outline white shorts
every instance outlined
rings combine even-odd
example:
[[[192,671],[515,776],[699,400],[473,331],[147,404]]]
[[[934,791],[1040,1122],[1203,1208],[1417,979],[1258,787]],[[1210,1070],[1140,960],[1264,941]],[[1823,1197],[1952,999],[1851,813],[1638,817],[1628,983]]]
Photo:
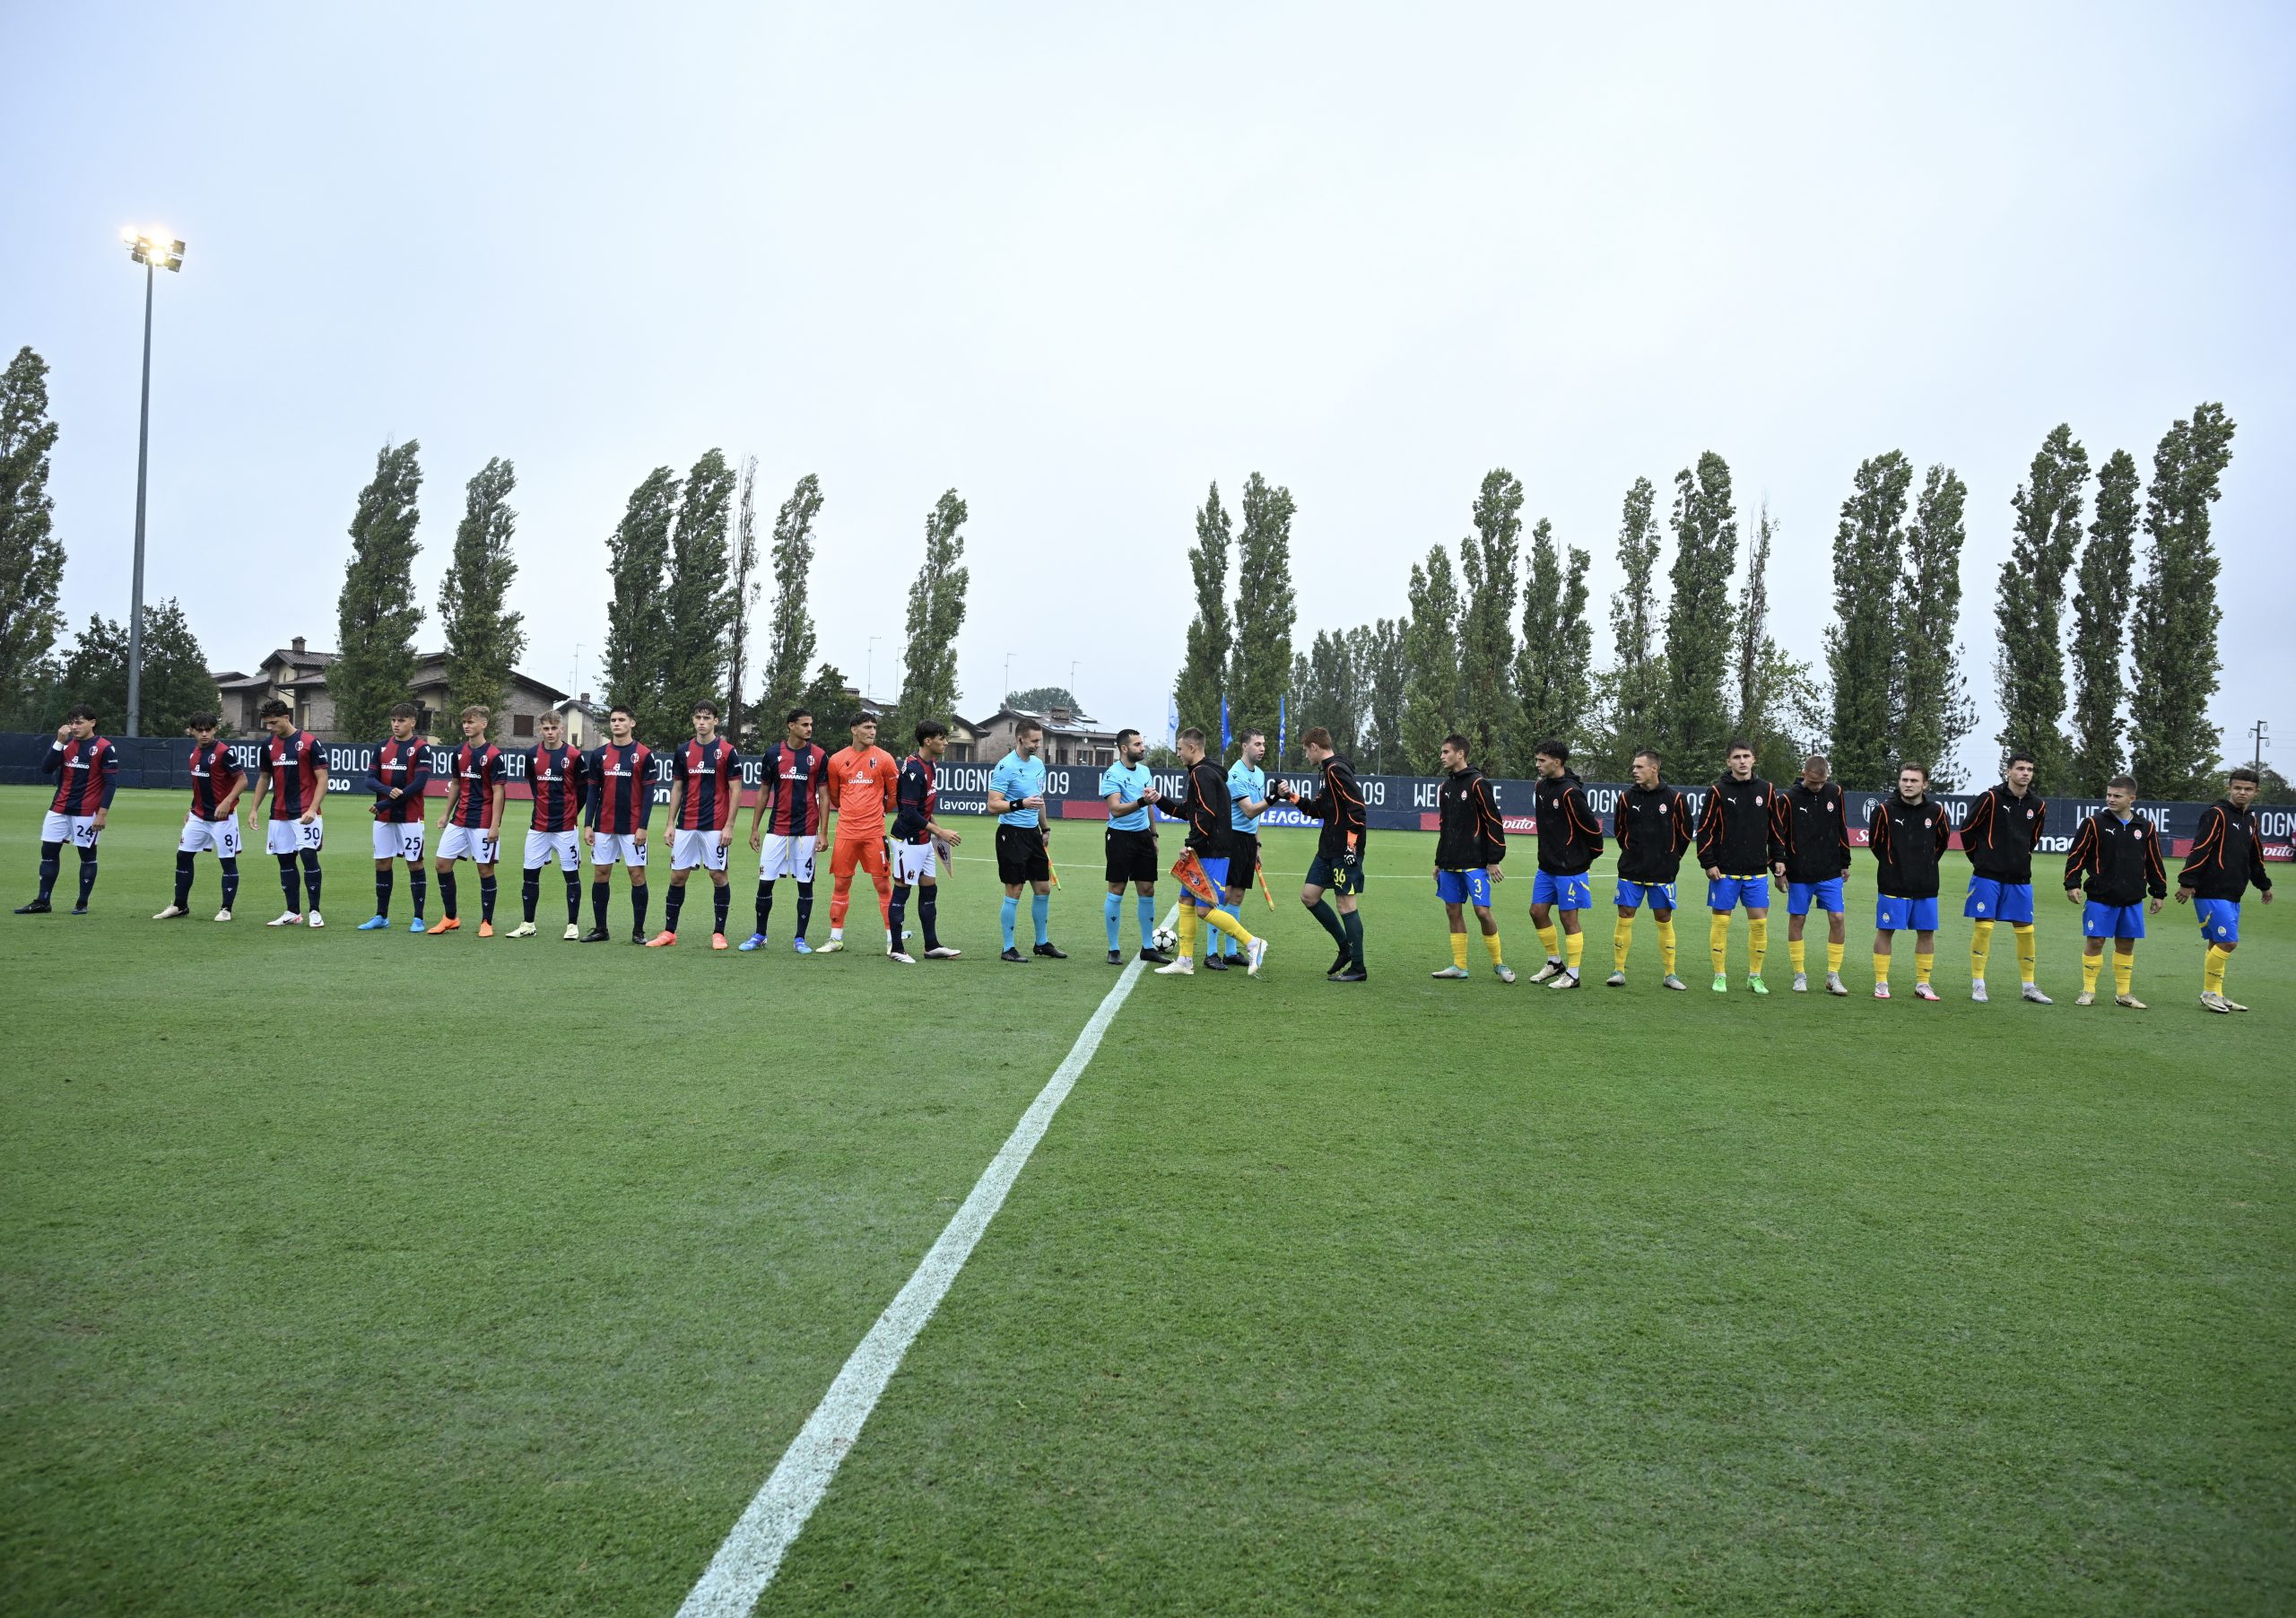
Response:
[[[817,842],[813,836],[784,836],[769,834],[763,840],[760,876],[761,881],[787,877],[804,882],[813,881]]]
[[[236,815],[210,822],[194,815],[187,815],[178,844],[178,851],[195,854],[212,850],[220,857],[235,857],[240,849],[240,830]]]
[[[917,844],[897,839],[888,839],[888,849],[891,880],[896,883],[914,885],[935,875],[935,850],[931,841]]]
[[[730,836],[716,831],[677,829],[673,831],[673,871],[683,871],[700,867],[714,873],[727,869]]]
[[[437,848],[437,858],[443,862],[451,862],[460,858],[468,858],[482,866],[491,866],[498,862],[499,839],[487,830],[450,823],[443,827]]]
[[[43,843],[72,843],[80,848],[94,847],[98,834],[93,826],[92,816],[67,816],[48,811],[43,817],[41,838]]]
[[[379,861],[403,860],[409,863],[418,863],[423,858],[426,832],[424,822],[376,822],[372,829],[373,857]]]
[[[323,816],[307,824],[297,818],[270,820],[267,823],[266,849],[273,855],[292,854],[300,851],[318,851],[323,845]]]
[[[591,847],[593,868],[608,866],[619,863],[629,868],[642,869],[647,866],[647,848],[637,841],[633,834],[602,834],[596,835]]]
[[[559,832],[529,831],[526,838],[523,869],[532,871],[546,866],[554,853],[562,872],[571,874],[578,871],[580,865],[578,832],[571,830]]]

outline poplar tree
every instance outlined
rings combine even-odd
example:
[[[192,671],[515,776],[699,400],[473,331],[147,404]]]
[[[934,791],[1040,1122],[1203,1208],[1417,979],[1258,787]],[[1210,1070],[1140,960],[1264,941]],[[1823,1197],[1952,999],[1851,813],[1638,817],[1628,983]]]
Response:
[[[1559,737],[1576,752],[1585,749],[1591,698],[1592,629],[1587,618],[1588,552],[1570,546],[1565,558],[1559,552],[1551,523],[1542,517],[1533,528],[1529,569],[1525,586],[1522,639],[1513,679],[1521,708],[1514,754],[1498,763],[1520,776],[1532,772],[1532,752],[1542,738]]]
[[[509,461],[492,457],[467,483],[465,513],[457,528],[450,563],[441,587],[438,610],[445,637],[448,721],[471,703],[484,706],[499,718],[526,640],[520,613],[507,610],[507,593],[518,570],[510,548],[517,516],[507,501],[516,484],[514,465]]]
[[[2057,791],[2070,780],[2070,750],[2061,732],[2066,700],[2065,661],[2060,644],[2066,578],[2078,548],[2089,463],[2086,450],[2062,423],[2050,431],[2031,461],[2026,481],[2012,498],[2014,521],[2011,552],[2001,568],[1996,592],[1996,680],[2005,724],[1996,738],[2004,755],[2019,749],[2034,755],[2037,781]]]
[[[952,488],[943,494],[926,519],[925,559],[908,595],[903,684],[890,729],[894,744],[910,735],[917,722],[930,718],[946,723],[959,698],[955,645],[965,618],[969,569],[960,565],[965,547],[961,529],[969,516],[966,504]]]
[[[1234,639],[1226,593],[1232,529],[1231,518],[1222,504],[1216,481],[1209,486],[1205,501],[1195,515],[1196,542],[1187,553],[1196,596],[1196,613],[1187,631],[1185,660],[1173,693],[1180,726],[1200,727],[1209,738],[1219,735],[1221,697]]]
[[[1783,781],[1798,772],[1806,741],[1822,724],[1817,714],[1817,695],[1810,665],[1788,657],[1767,630],[1767,569],[1778,527],[1764,500],[1760,507],[1744,581],[1740,591],[1735,632],[1738,695],[1735,731],[1755,749],[1757,772],[1774,781]]]
[[[1905,544],[1906,574],[1900,592],[1898,755],[1926,763],[1937,787],[1952,791],[1960,786],[1959,744],[1974,726],[1975,716],[1956,642],[1961,594],[1960,562],[1965,542],[1966,485],[1951,468],[1934,464],[1926,472]]]
[[[1667,754],[1686,779],[1710,768],[1718,772],[1729,723],[1724,688],[1731,660],[1732,615],[1729,584],[1735,567],[1737,537],[1729,467],[1718,453],[1702,452],[1695,468],[1678,472],[1670,521],[1676,538],[1676,556],[1670,573],[1672,590],[1665,626]]]
[[[1458,593],[1448,549],[1439,545],[1431,548],[1423,564],[1413,564],[1409,585],[1409,612],[1403,639],[1404,685],[1399,732],[1408,770],[1431,773],[1437,768],[1442,738],[1452,731],[1459,686]]]
[[[662,746],[690,736],[691,707],[707,697],[724,706],[735,608],[730,573],[729,534],[735,475],[719,449],[712,448],[697,461],[685,480],[669,535],[667,573],[662,594],[663,657],[657,702],[649,730]]]
[[[1469,741],[1471,756],[1501,769],[1514,757],[1520,718],[1514,690],[1516,651],[1514,620],[1519,587],[1522,484],[1504,467],[1487,472],[1472,507],[1474,530],[1460,545],[1464,600],[1459,633],[1459,700],[1453,726]]]
[[[669,746],[681,733],[649,729],[662,709],[662,679],[667,658],[663,581],[669,556],[669,534],[677,509],[681,481],[670,467],[660,465],[648,474],[628,498],[625,512],[607,543],[612,594],[603,658],[602,684],[607,703],[628,708],[639,723],[639,738],[654,746]]]
[[[1373,773],[1408,773],[1402,755],[1401,729],[1406,673],[1405,648],[1408,628],[1407,620],[1384,618],[1350,631],[1351,648],[1357,659],[1360,686],[1366,709],[1365,734],[1361,743]]]
[[[1623,581],[1612,598],[1609,613],[1615,659],[1603,679],[1608,739],[1604,766],[1615,772],[1624,772],[1635,750],[1663,745],[1665,735],[1666,668],[1657,654],[1658,608],[1655,585],[1656,563],[1660,548],[1659,526],[1655,516],[1655,489],[1648,478],[1637,478],[1624,498],[1617,550]]]
[[[757,459],[749,456],[743,464],[736,505],[732,586],[734,617],[728,638],[727,702],[723,732],[739,746],[743,743],[745,684],[749,673],[748,650],[754,610],[761,590],[757,578],[758,558],[754,500]]]
[[[772,740],[787,714],[801,704],[817,646],[817,634],[809,607],[809,574],[814,549],[812,527],[823,502],[816,474],[802,476],[777,513],[770,546],[775,590],[765,669],[761,737]]]
[[[1767,639],[1767,567],[1776,530],[1765,499],[1759,508],[1754,540],[1749,552],[1746,576],[1740,593],[1735,635],[1738,694],[1736,729],[1741,735],[1759,726],[1765,716],[1763,694],[1760,688],[1762,650]]]
[[[2235,428],[2221,404],[2206,403],[2174,423],[2157,448],[2145,503],[2144,529],[2150,544],[2144,578],[2136,589],[2132,634],[2135,670],[2130,730],[2133,770],[2144,796],[2176,799],[2202,796],[2218,765],[2222,731],[2208,719],[2208,703],[2218,689],[2219,560],[2212,544],[2210,508],[2219,497]]]
[[[422,477],[419,440],[411,439],[379,451],[373,477],[361,493],[349,530],[352,547],[338,597],[337,656],[326,672],[337,733],[354,739],[382,736],[389,709],[408,697],[416,662],[413,636],[422,617],[411,572],[420,548],[415,537]]]
[[[1295,735],[1310,726],[1322,725],[1331,731],[1335,749],[1358,764],[1364,705],[1357,665],[1344,631],[1318,631],[1312,639],[1309,652],[1296,661],[1294,685],[1296,709],[1291,717]]]
[[[1834,620],[1826,631],[1827,658],[1832,692],[1830,747],[1834,773],[1850,787],[1880,789],[1894,761],[1892,732],[1897,681],[1898,596],[1905,540],[1902,524],[1912,472],[1902,452],[1893,450],[1860,464],[1851,495],[1842,505],[1832,552]]]
[[[1228,684],[1231,728],[1239,731],[1248,726],[1263,729],[1273,742],[1278,735],[1279,704],[1291,681],[1296,605],[1290,567],[1290,527],[1296,507],[1287,488],[1269,486],[1257,471],[1246,481],[1241,507],[1242,522],[1238,547],[1238,589]]]
[[[51,456],[59,431],[48,413],[47,365],[34,350],[25,345],[0,375],[0,723],[48,682],[49,655],[64,621],[57,606],[65,552],[52,533],[53,498],[48,491]]]
[[[2110,776],[2119,772],[2123,763],[2121,709],[2126,694],[2123,664],[2142,490],[2137,465],[2126,450],[2115,449],[2100,470],[2096,509],[2081,556],[2074,612],[2072,657],[2074,675],[2074,732],[2068,777],[2062,788],[2100,796]]]

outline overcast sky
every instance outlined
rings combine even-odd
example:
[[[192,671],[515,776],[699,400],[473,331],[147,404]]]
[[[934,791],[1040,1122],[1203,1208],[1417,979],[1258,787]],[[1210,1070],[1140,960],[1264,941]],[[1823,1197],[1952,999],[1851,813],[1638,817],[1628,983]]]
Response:
[[[2125,446],[2146,471],[2161,431],[2201,400],[2223,400],[2239,429],[2214,532],[2225,561],[2222,726],[2231,752],[2259,717],[2296,756],[2292,281],[2296,276],[2296,13],[2277,5],[1684,8],[1379,7],[1184,6],[648,7],[3,7],[1,340],[50,361],[67,613],[126,613],[142,278],[117,242],[121,225],[162,223],[190,244],[185,271],[158,288],[147,594],[180,596],[215,662],[246,668],[295,633],[329,648],[352,501],[386,439],[422,441],[424,646],[466,478],[494,454],[514,459],[528,670],[558,686],[597,690],[607,532],[649,467],[756,455],[765,517],[806,471],[824,484],[814,601],[823,655],[889,696],[898,687],[902,599],[933,500],[952,485],[970,501],[970,613],[959,648],[965,712],[1018,685],[1070,682],[1101,718],[1160,731],[1192,600],[1184,552],[1208,482],[1231,499],[1254,469],[1293,491],[1300,635],[1401,612],[1410,561],[1462,535],[1483,471],[1508,465],[1564,540],[1593,550],[1600,658],[1622,494],[1718,449],[1733,466],[1744,518],[1765,495],[1783,529],[1771,581],[1775,631],[1796,656],[1822,657],[1831,535],[1857,461],[1888,448],[1956,467],[1970,486],[1963,639],[1989,737],[1995,574],[2009,544],[2010,497],[2044,433],[2067,420],[2097,462]]]

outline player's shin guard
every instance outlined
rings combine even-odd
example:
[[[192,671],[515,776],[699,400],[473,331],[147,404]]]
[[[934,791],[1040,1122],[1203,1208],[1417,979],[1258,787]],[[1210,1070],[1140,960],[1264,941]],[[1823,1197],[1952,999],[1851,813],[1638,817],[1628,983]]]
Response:
[[[726,929],[730,908],[730,883],[723,884],[713,884],[712,899],[713,908],[713,935],[723,935]]]
[[[98,870],[98,851],[91,846],[79,849],[80,859],[77,905],[85,909],[94,886]]]
[[[572,926],[578,924],[581,899],[581,880],[578,871],[564,872],[565,892],[568,925]]]
[[[496,906],[499,891],[498,880],[495,876],[481,874],[480,888],[482,909],[482,924],[491,925]]]
[[[918,912],[926,946],[928,951],[941,947],[937,934],[937,887],[930,884],[920,887],[918,901]]]
[[[1176,923],[1178,959],[1188,960],[1193,958],[1197,930],[1196,922],[1197,913],[1191,905],[1182,904],[1178,909]]]
[[[633,935],[642,937],[645,931],[646,916],[648,906],[650,889],[646,886],[632,885],[631,895],[633,911]]]
[[[1789,937],[1787,945],[1791,970],[1797,978],[1805,974],[1806,968],[1806,947],[1805,939]]]
[[[1669,977],[1674,974],[1677,962],[1677,949],[1674,920],[1670,915],[1665,918],[1655,921],[1664,973]]]
[[[1031,899],[1031,917],[1036,944],[1040,945],[1049,942],[1048,918],[1049,915],[1049,897],[1046,894],[1034,894]]]
[[[39,884],[38,898],[40,902],[46,902],[49,900],[60,871],[60,854],[63,844],[58,842],[42,842],[39,865]]]
[[[1886,985],[1889,980],[1892,964],[1892,956],[1876,951],[1872,957],[1874,979],[1877,985]]]
[[[603,932],[607,930],[611,887],[610,882],[603,877],[593,881],[590,890],[595,929]]]
[[[1122,900],[1119,893],[1110,893],[1106,896],[1104,905],[1104,920],[1108,948],[1113,953],[1120,949],[1119,932]]]
[[[456,873],[451,869],[442,869],[438,874],[438,883],[443,916],[448,919],[457,919],[458,900]]]
[[[535,867],[523,873],[521,893],[522,917],[525,923],[531,924],[535,921],[539,901],[541,888],[541,868]]]
[[[2083,993],[2094,994],[2103,962],[2102,953],[2084,953],[2082,959]]]
[[[813,883],[809,880],[797,882],[796,937],[802,938],[806,935],[813,902]]]
[[[2037,934],[2033,924],[2014,924],[2015,948],[2022,983],[2031,985],[2037,983]]]
[[[1456,932],[1448,935],[1453,965],[1463,972],[1467,968],[1469,953],[1466,935],[1463,932]]]
[[[910,883],[896,883],[892,889],[887,918],[888,947],[898,951],[900,946],[900,935],[906,924],[908,902],[910,892]],[[1110,935],[1113,940],[1115,929],[1111,921]]]
[[[2134,953],[2116,951],[2113,956],[2113,971],[2117,995],[2124,996],[2133,994]]]
[[[1768,931],[1767,914],[1749,918],[1749,972],[1751,976],[1761,977],[1766,959]]]
[[[321,907],[321,892],[322,871],[318,851],[311,848],[301,850],[302,877],[309,910],[317,911]]]
[[[1142,948],[1152,947],[1155,925],[1155,900],[1148,896],[1135,894],[1135,918],[1138,935]]]
[[[1562,960],[1557,927],[1552,924],[1538,926],[1534,925],[1547,960],[1551,961]]]
[[[1347,947],[1347,935],[1339,917],[1327,900],[1324,898],[1309,908],[1309,912],[1328,933],[1335,944],[1343,947]]]
[[[1203,919],[1206,926],[1247,948],[1252,943],[1252,935],[1227,912],[1223,907],[1204,914]],[[1184,906],[1182,914],[1187,913]]]
[[[384,866],[377,870],[374,882],[377,915],[387,918],[395,885],[395,866]]]
[[[408,868],[408,884],[414,919],[423,918],[428,899],[428,882],[422,867],[418,864]]]
[[[1991,938],[1995,924],[1987,920],[1978,920],[1973,923],[1970,950],[1971,977],[1973,981],[1981,981],[1986,977]]]
[[[178,850],[173,905],[179,909],[187,909],[195,873],[196,855],[189,852]]]
[[[1565,961],[1568,970],[1575,974],[1578,971],[1583,956],[1585,936],[1583,931],[1565,932],[1562,939],[1565,954]]]
[[[873,874],[873,882],[875,888],[881,914],[881,921],[890,931],[890,909],[891,892],[890,874]]]
[[[773,900],[773,881],[761,877],[757,888],[754,908],[754,931],[761,936],[768,932]]]
[[[1726,972],[1727,947],[1731,920],[1729,912],[1718,911],[1710,913],[1709,932],[1709,950],[1714,975],[1719,977]]]
[[[1482,935],[1492,962],[1494,967],[1503,964],[1503,959],[1500,935],[1495,931]],[[1463,960],[1460,964],[1465,964]]]
[[[1365,970],[1362,938],[1362,926],[1359,912],[1351,910],[1341,914],[1343,935],[1355,969],[1359,973]]]
[[[673,883],[667,890],[665,904],[665,930],[673,935],[676,934],[680,915],[683,908],[685,889],[682,886]]]
[[[1934,952],[1917,951],[1915,957],[1917,982],[1925,983],[1930,982],[1934,968]]]
[[[1846,944],[1828,943],[1827,947],[1828,972],[1838,976],[1846,960]]]
[[[1016,948],[1015,931],[1018,911],[1018,896],[1007,895],[1002,901],[1000,908],[1000,922],[1004,946],[1007,951]]]
[[[234,907],[239,882],[239,874],[236,857],[219,857],[219,865],[222,879],[222,908],[228,910]]]
[[[281,888],[284,896],[286,911],[291,914],[300,913],[301,909],[300,881],[294,855],[291,853],[277,855]]]
[[[1223,955],[1230,959],[1241,959],[1241,953],[1233,935],[1222,933],[1221,939],[1221,946]],[[1236,923],[1238,929],[1243,929],[1239,903],[1229,902],[1219,907],[1222,912]],[[1150,912],[1152,925],[1152,904]],[[1151,901],[1143,900],[1144,905]]]

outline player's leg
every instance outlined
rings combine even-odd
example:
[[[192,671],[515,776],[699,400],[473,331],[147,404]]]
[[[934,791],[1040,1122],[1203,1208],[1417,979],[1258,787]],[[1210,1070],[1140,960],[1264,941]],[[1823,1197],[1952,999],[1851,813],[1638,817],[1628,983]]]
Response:
[[[38,913],[49,908],[53,890],[60,873],[62,847],[70,839],[69,818],[51,813],[44,813],[38,867],[37,898],[17,910],[18,914]]]
[[[1545,983],[1559,975],[1564,969],[1561,935],[1552,920],[1553,907],[1559,895],[1559,884],[1551,874],[1542,870],[1534,874],[1532,900],[1528,913],[1544,955],[1544,964],[1530,980],[1535,983]]]
[[[188,901],[195,877],[197,854],[212,843],[213,832],[207,822],[192,814],[187,814],[178,842],[173,896],[170,904],[156,918],[174,918],[188,915]]]
[[[1827,983],[1829,993],[1845,995],[1848,992],[1840,980],[1840,973],[1846,960],[1847,935],[1846,911],[1841,896],[1841,885],[1838,878],[1831,886],[1831,898],[1828,907]]]
[[[434,865],[434,872],[442,915],[435,932],[443,933],[459,929],[457,867],[464,841],[462,826],[449,825],[442,830],[440,841]]]
[[[373,832],[375,910],[373,918],[361,927],[367,930],[378,930],[378,924],[387,926],[395,887],[398,851],[395,822],[377,822]]]
[[[492,932],[492,918],[499,895],[497,874],[499,848],[495,838],[487,837],[481,839],[480,852],[474,861],[480,878],[481,909],[480,936],[491,936]]]
[[[858,865],[858,843],[853,839],[839,836],[833,841],[831,864],[832,892],[830,908],[831,936],[822,952],[832,953],[842,948],[844,925],[849,908],[853,877]]]
[[[1931,983],[1931,975],[1934,966],[1935,938],[1934,914],[1926,918],[1932,922],[1932,926],[1926,929],[1920,928],[1917,922],[1915,951],[1916,980],[1913,991],[1918,998],[1928,1000],[1938,998]],[[1929,901],[1934,911],[1934,901]]]
[[[891,934],[891,875],[886,840],[881,838],[864,846],[861,855],[862,867],[870,876],[878,896],[882,926]]]
[[[1339,953],[1326,976],[1334,978],[1348,967],[1351,961],[1344,926],[1326,896],[1335,881],[1334,867],[1326,857],[1318,854],[1313,858],[1300,894],[1301,904],[1330,936]]]
[[[1494,974],[1504,983],[1515,982],[1515,972],[1504,962],[1502,944],[1493,909],[1490,878],[1486,871],[1469,874],[1468,898]]]
[[[74,910],[74,915],[85,915],[95,883],[98,867],[98,851],[100,835],[90,822],[78,827],[74,839],[79,864],[77,896]]]
[[[1662,987],[1679,990],[1686,989],[1686,984],[1677,976],[1677,945],[1674,922],[1674,909],[1671,902],[1664,905],[1653,901],[1652,913],[1659,946],[1662,968]],[[1671,900],[1673,884],[1667,884],[1664,891]]]
[[[650,889],[648,873],[648,848],[636,843],[633,837],[626,837],[622,843],[622,857],[629,885],[634,920],[630,942],[641,944],[647,940],[646,919],[650,901]]]
[[[1768,891],[1766,883],[1758,889],[1765,901],[1757,906],[1749,894],[1746,908],[1749,924],[1748,943],[1748,987],[1756,995],[1768,993],[1763,973],[1767,951],[1769,908],[1767,902]]]
[[[1625,969],[1631,954],[1634,922],[1640,906],[1639,889],[1621,879],[1614,892],[1614,916],[1612,945],[1613,971],[1606,980],[1607,987],[1623,987],[1627,981]],[[1630,890],[1633,895],[1633,902],[1629,902]]]
[[[1588,880],[1582,874],[1558,879],[1555,896],[1563,955],[1563,970],[1548,983],[1551,988],[1578,987],[1585,943],[1580,912],[1592,903]]]
[[[796,931],[792,947],[799,953],[809,953],[808,932],[814,899],[815,867],[819,850],[814,839],[807,838],[796,840],[794,874],[797,892]]]
[[[612,869],[615,838],[602,835],[596,838],[590,848],[590,893],[593,924],[591,930],[583,935],[582,943],[601,943],[609,941],[612,935],[609,925]]]
[[[1349,968],[1338,974],[1338,980],[1351,982],[1365,981],[1369,976],[1363,948],[1363,931],[1359,909],[1360,897],[1353,885],[1360,878],[1359,873],[1342,868],[1336,902],[1344,945],[1350,960]]]
[[[1157,917],[1156,883],[1152,876],[1135,880],[1134,886],[1135,926],[1142,952],[1155,953],[1154,935]],[[1153,857],[1144,850],[1144,859]]]
[[[1442,872],[1438,874],[1439,889],[1445,908],[1451,963],[1450,968],[1431,973],[1434,978],[1461,979],[1470,976],[1467,967],[1469,950],[1465,917],[1467,908],[1464,896],[1464,884],[1449,886],[1459,874]],[[1450,897],[1455,891],[1462,897]]]
[[[1031,912],[1034,935],[1033,954],[1057,958],[1060,953],[1049,939],[1049,906],[1050,884],[1048,878],[1032,878],[1030,885],[1031,892]]]
[[[306,926],[321,926],[321,885],[322,882],[321,852],[317,826],[303,827],[298,826],[297,834],[303,886],[307,903]]]
[[[2134,962],[2136,940],[2133,937],[2122,936],[2115,939],[2113,963],[2117,1004],[2135,1009],[2145,1009],[2144,1004],[2135,997],[2134,991]]]
[[[1725,875],[1720,880],[1709,880],[1709,952],[1715,992],[1726,992],[1726,970],[1727,949],[1732,917],[1737,903],[1739,883],[1735,877]]]
[[[2086,1005],[2092,1004],[2102,968],[2106,940],[2100,935],[2092,935],[2084,939],[2082,966],[2082,989],[2075,1005]]]
[[[1795,992],[1806,992],[1806,952],[1804,935],[1812,896],[1807,884],[1793,882],[1788,888],[1787,949],[1793,978],[1792,987]]]
[[[550,836],[531,831],[526,835],[522,865],[521,925],[513,936],[527,936],[534,935],[541,892],[543,874],[552,851]]]
[[[716,861],[708,867],[712,889],[712,947],[717,950],[726,947],[726,929],[730,911],[730,892],[729,848],[722,843],[717,852]]]
[[[1875,985],[1874,994],[1877,998],[1890,998],[1890,979],[1893,949],[1894,929],[1877,927],[1873,952],[1873,962]]]
[[[302,904],[300,868],[291,827],[294,822],[272,820],[266,825],[266,849],[277,860],[280,883],[286,909],[270,926],[292,925],[300,921]]]

